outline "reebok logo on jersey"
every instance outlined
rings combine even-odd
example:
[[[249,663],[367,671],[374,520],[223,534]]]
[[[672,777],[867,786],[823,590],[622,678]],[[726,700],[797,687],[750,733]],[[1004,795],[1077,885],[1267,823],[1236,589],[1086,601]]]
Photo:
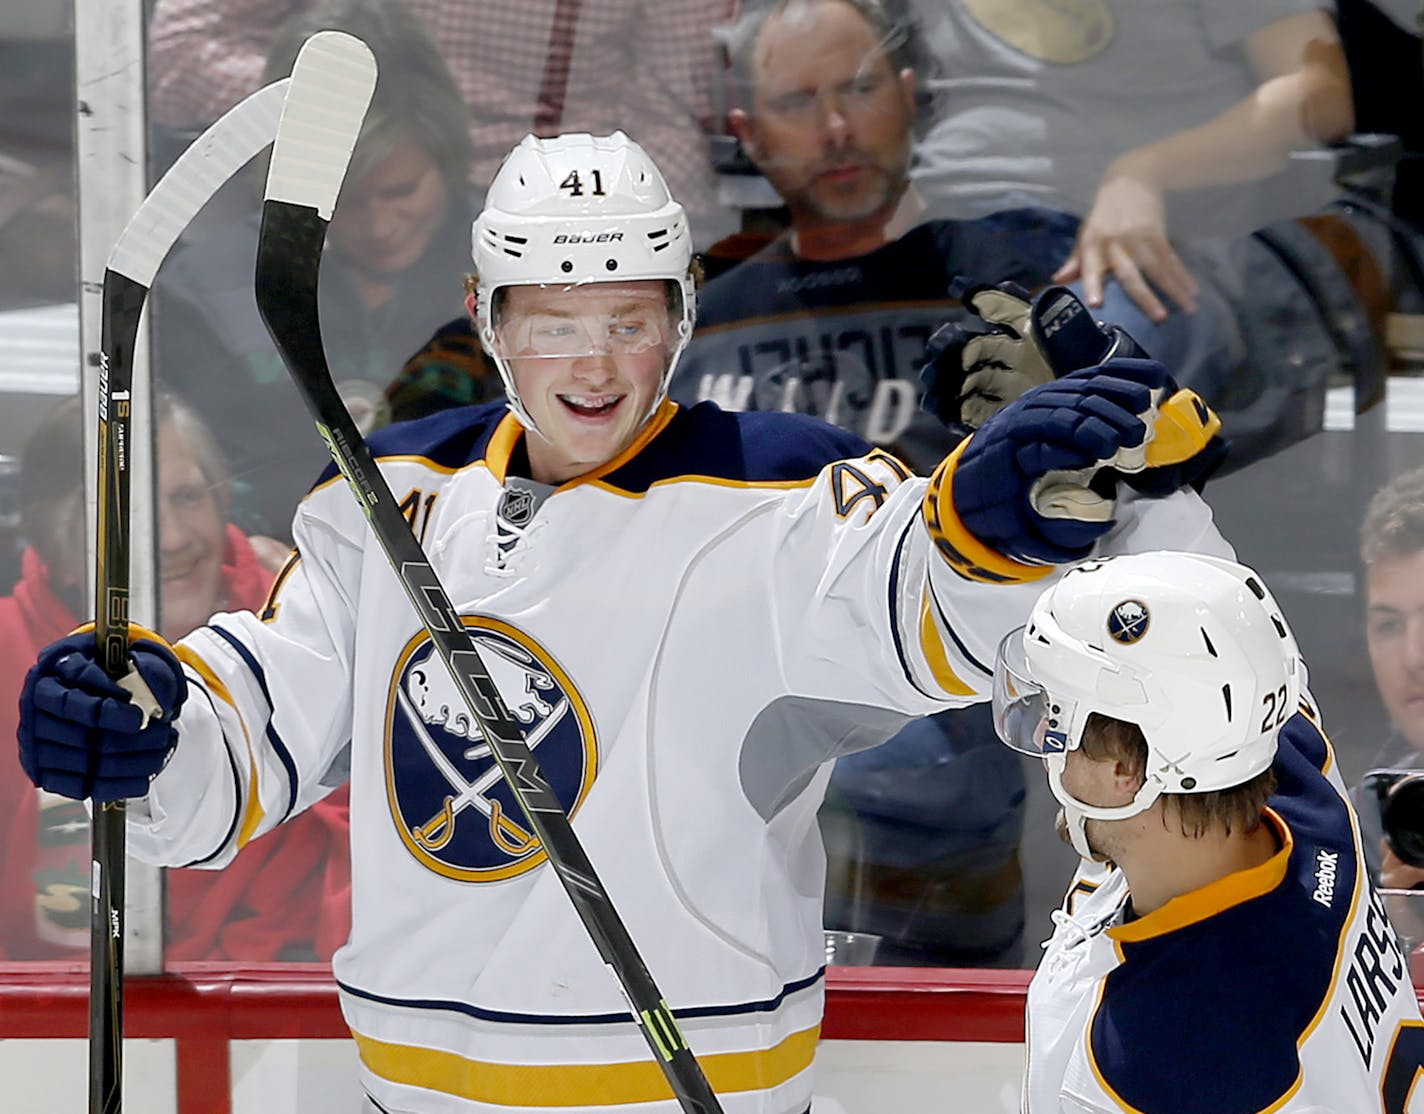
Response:
[[[1316,887],[1312,895],[1313,899],[1328,909],[1332,904],[1334,895],[1339,853],[1322,850],[1317,852],[1316,860],[1317,866],[1315,874],[1316,880]]]

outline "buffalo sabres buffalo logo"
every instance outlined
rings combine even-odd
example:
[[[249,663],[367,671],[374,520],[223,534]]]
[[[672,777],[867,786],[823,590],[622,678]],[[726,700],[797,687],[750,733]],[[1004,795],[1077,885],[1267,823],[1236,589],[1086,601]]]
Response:
[[[466,881],[493,881],[517,876],[540,865],[546,857],[478,725],[426,633],[411,638],[398,659],[387,703],[385,760],[389,805],[404,843],[419,861],[441,875]],[[519,724],[549,786],[570,816],[574,814],[590,789],[597,770],[597,745],[592,721],[583,698],[553,658],[529,636],[509,624],[483,617],[465,617],[484,665],[512,716]]]
[[[1107,620],[1108,634],[1119,644],[1129,645],[1137,642],[1146,634],[1150,620],[1148,609],[1142,602],[1135,600],[1127,600],[1117,604],[1110,613]]]

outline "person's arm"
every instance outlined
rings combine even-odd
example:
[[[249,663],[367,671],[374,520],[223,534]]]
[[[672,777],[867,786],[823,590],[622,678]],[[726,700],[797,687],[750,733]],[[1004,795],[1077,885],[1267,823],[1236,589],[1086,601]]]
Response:
[[[1168,241],[1163,198],[1170,191],[1255,181],[1282,169],[1294,149],[1333,142],[1353,128],[1353,106],[1347,64],[1331,18],[1323,12],[1307,12],[1278,20],[1252,34],[1244,43],[1245,52],[1261,83],[1245,98],[1211,120],[1124,153],[1108,165],[1071,255],[1054,276],[1055,283],[1081,279],[1090,305],[1101,305],[1105,279],[1114,274],[1135,302],[1154,320],[1163,320],[1168,310],[1158,291],[1183,310],[1194,311],[1197,284]]]
[[[198,131],[261,85],[266,59],[279,25],[299,4],[299,0],[157,0],[148,29],[147,56],[150,114],[155,122],[174,129]]]
[[[1102,467],[1133,471],[1171,465],[1160,452],[1185,453],[1211,437],[1209,422],[1194,432],[1177,418],[1178,406],[1157,404],[1169,381],[1160,364],[1122,358],[1034,388],[994,415],[948,456],[927,482],[882,451],[828,465],[802,495],[788,498],[775,546],[769,605],[787,652],[782,669],[791,692],[814,699],[849,701],[913,714],[987,699],[999,639],[1026,620],[1034,599],[1060,568],[1096,554],[1110,538],[1114,551],[1154,548],[1216,549],[1208,512],[1179,514],[1180,527],[1159,517],[1150,531],[1134,499],[1124,499]],[[1156,423],[1149,445],[1146,422]]]

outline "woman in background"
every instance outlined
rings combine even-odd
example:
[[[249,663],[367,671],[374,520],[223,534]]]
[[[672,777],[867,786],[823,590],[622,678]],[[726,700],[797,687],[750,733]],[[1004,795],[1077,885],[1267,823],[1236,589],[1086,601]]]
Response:
[[[171,960],[325,959],[345,939],[349,890],[345,796],[329,798],[300,819],[250,844],[231,867],[221,872],[169,871],[166,954]],[[180,638],[218,611],[260,608],[289,549],[270,538],[248,537],[227,520],[228,486],[225,467],[212,435],[189,407],[168,394],[155,399],[159,630],[169,639]],[[0,730],[13,739],[20,684],[38,648],[80,625],[89,577],[85,546],[84,447],[80,399],[62,402],[33,433],[21,459],[20,494],[24,537],[21,579],[0,604]],[[84,805],[35,790],[25,776],[12,746],[0,766],[0,814],[8,828],[0,870],[0,956],[11,959],[79,958],[88,948],[89,823]]]

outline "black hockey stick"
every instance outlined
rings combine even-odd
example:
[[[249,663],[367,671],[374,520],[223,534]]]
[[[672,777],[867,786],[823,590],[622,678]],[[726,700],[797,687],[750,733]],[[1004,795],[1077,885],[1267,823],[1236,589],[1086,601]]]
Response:
[[[474,642],[439,581],[334,386],[320,340],[317,288],[323,241],[366,104],[353,90],[360,75],[374,81],[374,67],[359,40],[325,31],[307,41],[293,71],[293,84],[275,144],[264,205],[256,274],[258,308],[339,469],[349,483],[379,542],[478,724],[496,760],[599,953],[617,977],[636,1021],[678,1101],[689,1114],[720,1114],[720,1105],[538,764],[479,655]],[[330,90],[318,111],[302,111],[307,66]]]
[[[132,360],[143,308],[156,271],[185,227],[222,184],[274,138],[288,82],[284,80],[257,91],[220,118],[184,151],[132,216],[110,252],[103,278],[98,393],[98,446],[96,548],[96,637],[100,659],[107,673],[128,689],[147,714],[153,710],[152,698],[128,660]],[[126,806],[124,800],[95,805],[91,834],[91,957],[89,1039],[89,1109],[92,1114],[117,1114],[122,1105],[123,965]]]

